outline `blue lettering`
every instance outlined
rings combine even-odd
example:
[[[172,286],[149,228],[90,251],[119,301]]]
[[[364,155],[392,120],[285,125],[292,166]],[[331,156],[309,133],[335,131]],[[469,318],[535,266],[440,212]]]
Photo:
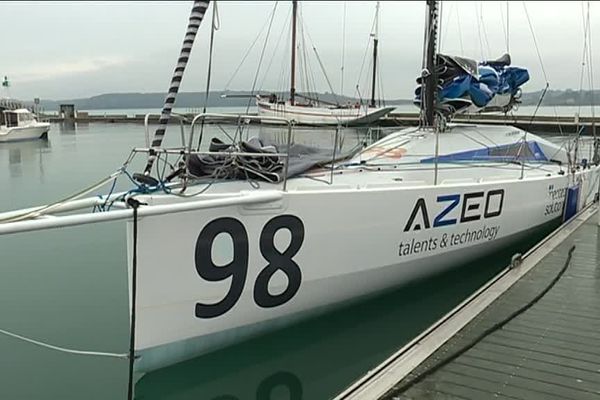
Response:
[[[447,215],[459,204],[460,200],[460,194],[456,194],[452,195],[438,196],[437,199],[437,203],[446,202],[451,202],[442,212],[438,214],[434,220],[433,226],[436,227],[445,226],[449,225],[456,224],[457,220],[456,218],[452,219],[448,219],[444,220],[443,218]]]

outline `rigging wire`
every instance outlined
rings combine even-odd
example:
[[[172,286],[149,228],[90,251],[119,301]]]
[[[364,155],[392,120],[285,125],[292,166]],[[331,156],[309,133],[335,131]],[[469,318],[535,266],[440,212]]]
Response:
[[[215,0],[213,3],[213,9],[211,25],[211,31],[209,45],[209,54],[207,70],[207,77],[205,93],[204,104],[202,109],[202,113],[206,113],[207,109],[211,81],[211,77],[213,56],[214,39],[215,33],[220,27],[220,20],[218,12],[217,1]],[[202,119],[199,136],[200,140],[201,140],[205,123],[204,119]],[[201,144],[199,142],[198,146]]]
[[[485,59],[484,48],[481,29],[481,22],[479,16],[479,12],[476,1],[474,4],[475,14],[477,25],[477,38],[478,36],[480,51],[482,61],[483,60]]]
[[[318,96],[316,90],[316,81],[314,71],[311,64],[310,57],[308,57],[308,46],[306,41],[306,37],[308,34],[303,16],[303,12],[301,10],[299,14],[300,20],[301,36],[302,50],[302,54],[305,65],[305,71],[306,91],[309,95],[314,94],[315,100],[319,101]]]
[[[486,46],[488,54],[488,57],[492,57],[491,49],[484,20],[483,19],[483,4],[480,0],[479,5],[480,9],[479,14],[479,16],[481,20],[481,25],[484,36],[483,35],[484,42]]]
[[[281,93],[285,93],[288,88],[289,90],[291,77],[289,71],[289,61],[291,54],[291,29],[287,29],[287,33],[284,41],[285,45],[279,67],[279,77],[277,81],[276,89]],[[290,10],[289,17],[290,22],[291,20],[292,10]]]
[[[536,37],[530,17],[524,0],[523,2],[522,2],[525,13],[529,28],[531,32],[535,47],[537,56],[543,73],[544,78],[548,83],[548,78],[540,52]]]
[[[346,32],[346,27],[347,5],[347,1],[344,1],[343,16],[342,43],[341,66],[340,70],[341,74],[340,93],[341,96],[344,96],[344,78],[345,58],[345,54]]]
[[[242,59],[236,68],[233,74],[224,87],[223,91],[227,91],[247,58],[258,41],[264,30],[269,24],[269,22],[273,18],[268,17],[256,36],[253,41],[248,48]],[[278,2],[276,2],[274,6],[273,14],[274,12]]]
[[[274,6],[271,15],[263,46],[258,63],[256,72],[253,81],[251,92],[251,96],[253,96],[255,91],[257,81],[264,56],[268,43],[272,26],[278,3],[278,0]],[[246,114],[248,113],[251,104],[252,98],[249,98],[246,108]]]
[[[320,57],[312,39],[309,32],[307,30],[306,33],[312,48],[314,52],[319,65],[324,76],[329,89],[334,97],[336,103],[339,105],[340,103],[339,99],[334,90],[325,68]]]
[[[539,63],[546,83],[546,88],[550,87],[549,86],[549,82],[548,78],[542,58],[539,48],[534,30],[527,8],[525,1],[522,1],[522,3],[525,13],[529,28],[531,33]],[[561,136],[564,135],[561,122],[555,105],[553,106],[554,115],[558,124],[559,131]],[[545,89],[541,96],[545,95],[546,89]]]
[[[211,28],[211,32],[209,44],[209,54],[207,72],[207,77],[205,95],[204,103],[203,108],[203,113],[206,113],[209,95],[210,86],[211,80],[212,64],[213,56],[214,38],[215,32],[219,30],[220,26],[220,21],[217,4],[217,1],[213,1],[213,10]],[[203,128],[203,123],[201,128]]]
[[[437,53],[440,53],[441,46],[441,42],[443,38],[442,34],[443,20],[443,8],[444,2],[440,0],[439,5],[439,10],[438,17],[439,15],[438,22],[438,27],[437,29],[438,33],[436,42],[437,48],[435,49]]]
[[[377,78],[379,98],[379,105],[380,107],[383,103],[384,108],[386,105],[383,81],[382,76],[381,69],[382,71],[381,60],[378,64],[377,69]],[[383,59],[383,56],[379,58]]]
[[[510,14],[509,5],[510,4],[509,0],[507,0],[506,3],[506,45],[507,53],[510,53],[510,27],[509,22],[510,24],[510,17],[509,19]]]
[[[589,21],[590,9],[591,5],[589,1],[587,3],[588,8],[589,42],[589,78],[591,98],[592,129],[593,143],[598,146],[597,138],[596,133],[596,128],[595,107],[593,69],[593,57],[592,34],[592,29],[591,25]],[[591,151],[593,146],[590,146],[590,156],[589,161],[598,163],[599,161],[597,152],[598,148],[596,147],[596,153],[592,155]]]
[[[587,1],[588,15],[588,33],[589,37],[588,39],[589,43],[588,50],[589,53],[588,58],[589,84],[590,88],[591,104],[591,108],[592,120],[595,121],[595,108],[594,87],[593,70],[594,72],[593,65],[593,56],[592,33],[592,27],[590,17],[590,9],[591,5],[589,1]],[[594,133],[595,136],[595,130]]]
[[[593,53],[592,36],[591,13],[591,6],[589,1],[587,1],[587,39],[588,43],[587,50],[588,81],[590,92],[590,105],[592,120],[592,133],[595,138],[595,107],[594,90],[593,67]]]
[[[440,35],[438,52],[441,52],[443,48],[443,39],[445,38],[449,28],[452,15],[452,13],[454,10],[454,2],[451,2],[450,5],[449,9],[447,13],[446,22],[445,20],[443,33],[444,34]],[[440,20],[444,20],[444,16],[445,15],[440,12],[441,17]],[[440,29],[440,32],[442,32],[442,29]]]
[[[506,49],[507,54],[508,52],[507,33],[504,10],[503,11],[503,6],[500,2],[499,6],[500,10],[500,17],[502,25],[503,34],[505,41]]]
[[[291,10],[290,10],[284,24],[283,25],[280,33],[278,36],[276,44],[274,49],[272,52],[272,56],[266,69],[260,84],[259,87],[263,88],[270,71],[272,65],[276,55],[279,49],[280,44],[285,36],[283,32],[287,30],[289,22],[291,18]]]
[[[586,63],[588,54],[588,40],[589,17],[589,12],[586,17],[583,1],[581,4],[583,25],[583,33],[584,39],[582,56],[581,65],[580,80],[579,85],[579,102],[577,112],[580,116],[583,99],[583,91],[585,72]],[[579,130],[579,118],[577,124],[577,130]]]
[[[464,55],[464,49],[462,35],[462,30],[461,25],[459,7],[459,5],[458,2],[456,7],[457,23],[459,36],[459,40],[461,51],[461,55]]]
[[[368,58],[372,61],[367,55],[369,50],[371,47],[371,36],[369,35],[366,46],[365,47],[365,52],[364,52],[360,70],[358,76],[357,82],[356,89],[359,93],[359,97],[361,97],[360,94],[359,87],[361,82],[365,64],[365,62]],[[370,32],[372,32],[375,30],[376,18],[376,13],[375,15]],[[371,65],[370,63],[369,66]]]
[[[310,74],[308,61],[306,49],[307,48],[306,44],[303,14],[299,7],[298,17],[299,23],[300,39],[298,45],[301,51],[300,53],[301,65],[303,64],[303,73],[302,77],[304,80],[304,91],[310,95],[311,93]]]
[[[577,132],[574,143],[573,155],[574,163],[576,163],[579,149],[579,144],[581,133],[585,127],[581,123],[581,117],[580,119],[582,104],[584,101],[584,80],[586,76],[585,71],[587,64],[589,70],[589,55],[590,51],[587,49],[590,47],[588,43],[590,23],[589,6],[586,13],[584,4],[582,1],[581,6],[583,25],[583,32],[584,40],[581,67],[579,93],[579,101],[577,115]],[[588,82],[590,84],[589,78],[589,74],[587,74]]]

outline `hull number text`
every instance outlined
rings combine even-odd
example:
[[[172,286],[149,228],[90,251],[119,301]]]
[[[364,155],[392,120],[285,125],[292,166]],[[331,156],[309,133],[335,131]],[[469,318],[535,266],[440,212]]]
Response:
[[[195,250],[195,265],[198,275],[206,281],[215,282],[221,281],[231,278],[231,284],[227,293],[219,302],[211,304],[196,303],[195,314],[197,318],[213,318],[224,314],[234,307],[240,298],[245,287],[248,269],[249,257],[249,243],[247,231],[244,226],[239,220],[229,217],[224,217],[213,220],[204,227],[197,238]],[[302,276],[299,266],[293,259],[300,249],[304,240],[304,224],[298,217],[291,215],[281,215],[273,218],[266,223],[262,230],[259,240],[260,253],[268,263],[259,273],[254,284],[253,293],[254,302],[259,306],[265,308],[275,307],[284,304],[294,297],[300,287]],[[228,264],[217,266],[214,262],[212,256],[213,243],[216,237],[223,233],[229,235],[233,244],[233,254],[232,259]],[[287,286],[283,292],[273,295],[268,290],[269,281],[277,271],[282,271],[287,277]],[[281,252],[275,247],[274,240],[275,235],[281,228],[290,231],[291,239],[286,249]]]

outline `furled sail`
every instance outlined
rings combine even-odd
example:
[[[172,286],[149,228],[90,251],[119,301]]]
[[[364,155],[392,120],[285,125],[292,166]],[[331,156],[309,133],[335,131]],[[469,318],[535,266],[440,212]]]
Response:
[[[261,180],[273,183],[282,182],[287,178],[298,176],[316,167],[321,167],[336,161],[350,157],[351,151],[340,151],[337,155],[331,150],[299,144],[291,144],[288,151],[284,146],[254,137],[247,141],[241,141],[236,144],[227,144],[216,138],[212,138],[209,148],[210,154],[192,154],[187,161],[187,165],[190,175],[197,178],[234,179],[245,179]],[[287,152],[289,156],[287,169],[285,163],[285,156],[281,157],[280,155]]]
[[[518,101],[521,86],[530,79],[527,69],[511,66],[511,60],[509,55],[505,54],[497,60],[479,62],[461,57],[438,54],[436,60],[436,74],[438,82],[438,89],[437,110],[448,115],[464,112],[474,112],[509,111]],[[420,106],[422,85],[421,86],[421,77],[416,80],[419,85],[416,89],[414,103]]]

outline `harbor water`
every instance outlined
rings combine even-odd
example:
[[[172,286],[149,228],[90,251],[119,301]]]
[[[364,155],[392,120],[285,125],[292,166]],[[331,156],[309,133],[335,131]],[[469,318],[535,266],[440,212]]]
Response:
[[[547,232],[541,230],[530,241],[448,272],[336,310],[329,313],[194,359],[144,375],[136,382],[136,398],[143,399],[272,400],[277,399],[310,400],[330,398],[399,348],[469,295],[508,263],[511,255],[532,245]],[[69,348],[124,353],[128,350],[129,318],[124,223],[116,222],[0,237],[0,329]],[[140,124],[53,124],[48,140],[0,144],[0,212],[53,202],[74,193],[107,176],[121,166],[132,147],[144,145],[144,129]],[[127,360],[64,354],[0,335],[0,399],[125,399],[127,390]],[[325,147],[333,147],[334,131],[300,129],[295,132],[295,141]],[[342,147],[349,150],[373,139],[372,132],[347,129],[340,137]],[[281,142],[285,140],[285,132],[278,128],[253,127],[245,135],[257,135]],[[205,135],[225,136],[217,127],[205,126]],[[168,145],[177,145],[178,134],[175,129],[167,136]],[[144,161],[140,157],[129,167],[132,172],[140,170]],[[132,184],[121,177],[117,189],[127,188]],[[106,194],[106,189],[95,194]]]

